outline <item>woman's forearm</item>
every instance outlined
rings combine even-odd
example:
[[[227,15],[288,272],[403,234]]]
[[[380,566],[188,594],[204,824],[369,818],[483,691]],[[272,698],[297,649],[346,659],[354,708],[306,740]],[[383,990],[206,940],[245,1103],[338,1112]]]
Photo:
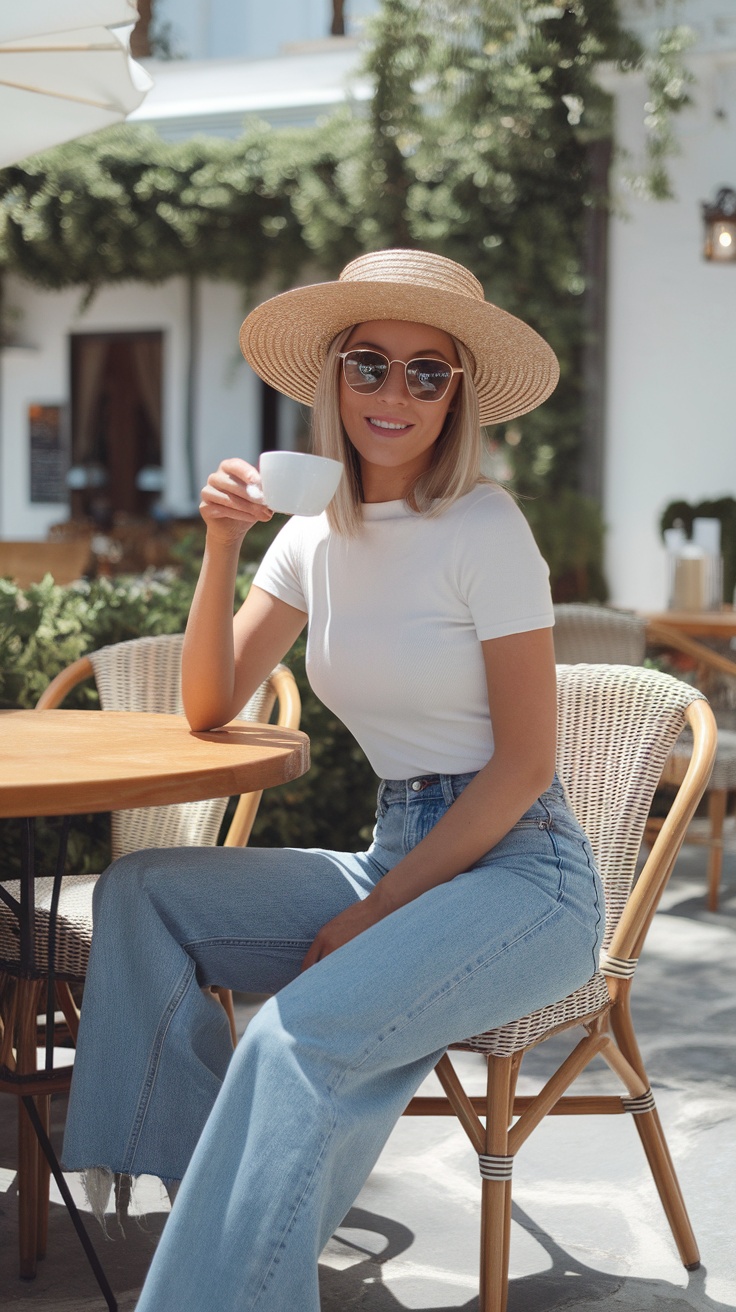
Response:
[[[185,712],[193,729],[206,729],[227,722],[239,708],[233,709],[235,672],[233,628],[233,602],[240,542],[211,541],[208,534],[201,570],[186,629],[182,662],[182,695]]]

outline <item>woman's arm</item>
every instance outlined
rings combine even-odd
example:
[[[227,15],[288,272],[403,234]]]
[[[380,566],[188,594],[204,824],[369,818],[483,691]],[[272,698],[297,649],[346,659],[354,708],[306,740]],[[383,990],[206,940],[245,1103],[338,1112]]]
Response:
[[[203,489],[200,511],[208,529],[202,566],[187,625],[182,658],[182,696],[186,714],[192,728],[198,731],[220,726],[236,716],[259,685],[289,649],[306,623],[307,614],[254,587],[233,619],[233,599],[240,547],[246,533],[255,523],[269,520],[273,513],[261,503],[249,499],[246,486],[259,483],[258,471],[237,457],[222,462]]]
[[[304,960],[305,968],[392,911],[469,868],[500,841],[551,782],[554,772],[556,733],[556,681],[552,629],[543,629],[482,642],[494,739],[494,755],[426,837],[382,879],[369,896],[329,922],[321,929]]]

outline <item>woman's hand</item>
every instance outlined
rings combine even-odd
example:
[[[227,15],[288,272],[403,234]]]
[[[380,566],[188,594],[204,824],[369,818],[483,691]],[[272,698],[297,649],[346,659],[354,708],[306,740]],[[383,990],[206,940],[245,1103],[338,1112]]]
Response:
[[[377,900],[369,896],[362,901],[354,904],[325,924],[318,932],[302,963],[301,971],[305,970],[379,921],[387,914],[387,910],[380,908]]]
[[[217,470],[210,475],[202,491],[199,509],[207,528],[209,539],[227,544],[239,543],[254,523],[269,521],[273,512],[263,504],[259,472],[242,458],[234,457],[222,461]],[[250,487],[253,491],[254,497],[247,492]]]

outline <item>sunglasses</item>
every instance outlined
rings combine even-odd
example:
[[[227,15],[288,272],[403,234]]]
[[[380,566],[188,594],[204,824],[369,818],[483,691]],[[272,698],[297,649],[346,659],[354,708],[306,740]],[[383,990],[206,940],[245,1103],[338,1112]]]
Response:
[[[462,374],[462,369],[453,367],[443,360],[423,357],[411,359],[407,362],[400,360],[391,360],[384,353],[371,349],[356,349],[339,353],[346,383],[356,393],[370,395],[377,393],[386,381],[393,363],[404,365],[406,388],[414,398],[428,402],[437,402],[445,396],[455,374]]]

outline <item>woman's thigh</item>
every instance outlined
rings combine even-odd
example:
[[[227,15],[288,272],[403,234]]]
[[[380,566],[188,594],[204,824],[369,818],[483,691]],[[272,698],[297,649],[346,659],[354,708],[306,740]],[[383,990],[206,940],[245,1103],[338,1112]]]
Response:
[[[113,943],[124,951],[126,942],[149,939],[152,950],[165,950],[166,941],[179,946],[195,962],[198,982],[203,986],[211,983],[248,991],[275,992],[297,974],[305,954],[321,925],[370,892],[383,871],[365,855],[318,850],[239,848],[153,848],[121,858],[101,877],[94,897],[95,944],[109,962]]]
[[[342,1078],[341,1072],[365,1063],[373,1070],[387,1069],[444,1049],[450,1043],[510,1021],[560,999],[589,979],[596,969],[604,920],[599,882],[585,840],[573,821],[569,830],[523,826],[509,834],[484,863],[427,892],[385,918],[299,976],[270,1003],[268,1013],[279,1031],[302,1036],[314,1054],[321,1053],[335,1080]]]

